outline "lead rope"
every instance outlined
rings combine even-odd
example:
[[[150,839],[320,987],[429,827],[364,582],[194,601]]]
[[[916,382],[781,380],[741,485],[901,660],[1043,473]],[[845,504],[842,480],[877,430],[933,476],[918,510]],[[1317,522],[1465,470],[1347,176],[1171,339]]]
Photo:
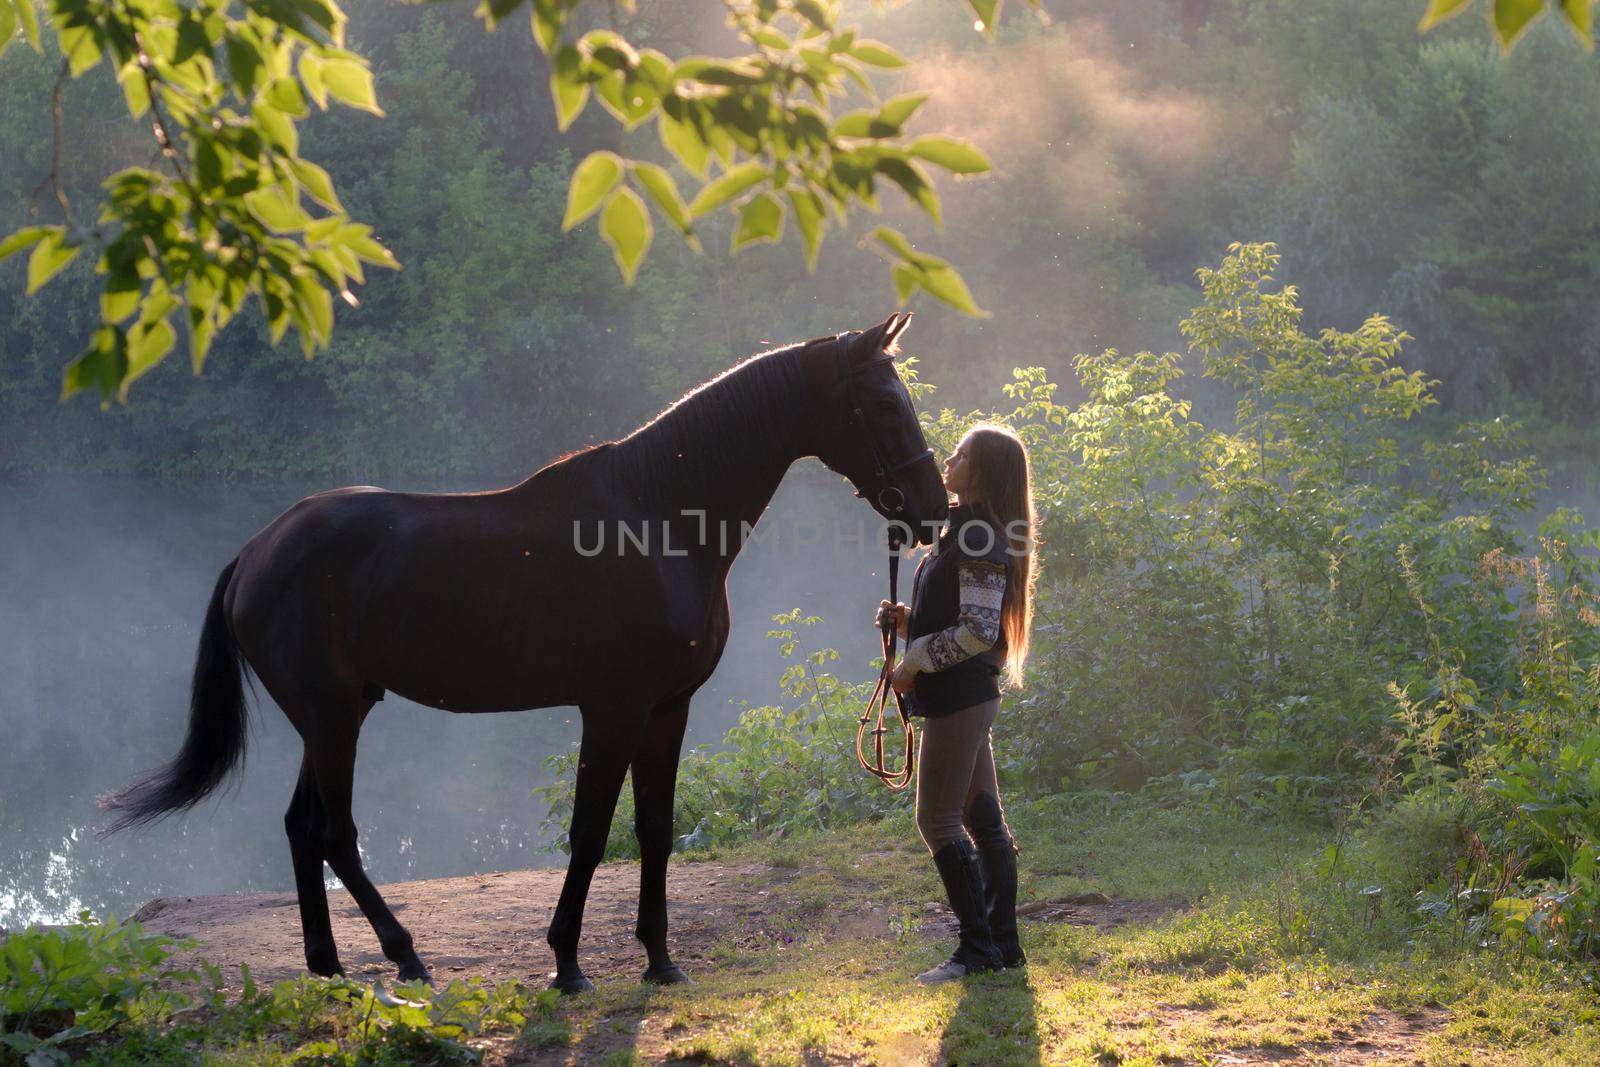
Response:
[[[859,721],[856,748],[859,763],[867,772],[878,778],[893,791],[903,790],[913,780],[915,760],[914,729],[902,695],[893,691],[892,682],[898,638],[897,628],[887,615],[881,625],[883,664],[876,686]],[[894,696],[902,720],[905,751],[904,766],[898,771],[889,771],[884,762],[885,709],[890,693]],[[888,533],[890,605],[898,603],[897,592],[900,541],[899,530],[892,525]],[[874,762],[869,763],[864,752],[864,743],[868,726],[876,713],[876,721],[872,731]]]

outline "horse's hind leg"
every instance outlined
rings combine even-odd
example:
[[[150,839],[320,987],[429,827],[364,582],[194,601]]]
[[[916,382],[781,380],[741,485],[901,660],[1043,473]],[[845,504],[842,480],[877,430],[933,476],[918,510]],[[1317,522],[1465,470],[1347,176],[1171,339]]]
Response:
[[[595,869],[601,863],[621,785],[627,770],[639,732],[636,720],[621,721],[603,712],[585,710],[572,818],[569,833],[570,856],[567,873],[546,938],[556,957],[557,971],[551,986],[565,993],[576,993],[594,988],[577,963],[577,951],[585,902]]]
[[[284,820],[292,857],[307,965],[311,973],[327,977],[343,973],[332,932],[323,873],[322,835],[322,809],[309,757],[303,760],[297,786]]]
[[[673,840],[675,787],[682,743],[690,704],[689,694],[660,704],[652,710],[632,765],[632,780],[635,802],[635,832],[641,849],[641,876],[636,935],[645,946],[649,963],[642,980],[662,984],[688,983],[689,978],[670,958],[667,943],[666,873]]]
[[[307,742],[317,788],[323,807],[322,850],[324,858],[350,893],[374,929],[386,958],[398,965],[400,980],[433,980],[415,951],[412,935],[400,924],[362,867],[357,846],[357,830],[352,814],[353,775],[361,712],[356,712],[318,731],[316,743]]]

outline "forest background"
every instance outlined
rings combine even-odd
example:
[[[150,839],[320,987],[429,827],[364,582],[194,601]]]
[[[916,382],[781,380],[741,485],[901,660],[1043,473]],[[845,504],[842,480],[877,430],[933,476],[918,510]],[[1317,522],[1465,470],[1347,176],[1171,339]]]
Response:
[[[1593,300],[1600,133],[1589,120],[1600,97],[1596,64],[1552,18],[1502,59],[1476,19],[1459,19],[1419,36],[1412,6],[1373,0],[1131,0],[1123,4],[1050,3],[1051,25],[1015,12],[989,44],[960,4],[846,13],[914,61],[890,88],[932,92],[917,129],[966,135],[990,153],[999,173],[946,192],[946,229],[930,247],[951,251],[992,320],[925,314],[913,343],[942,402],[961,409],[989,402],[1014,366],[1042,366],[1072,394],[1070,359],[1079,352],[1180,348],[1177,324],[1195,299],[1194,268],[1217,260],[1230,240],[1275,240],[1313,323],[1351,326],[1379,311],[1409,333],[1405,362],[1440,380],[1441,417],[1499,413],[1525,417],[1546,458],[1562,466],[1600,404],[1600,304]],[[352,3],[350,44],[373,59],[384,118],[348,110],[307,120],[302,151],[327,167],[353,216],[372,222],[406,269],[376,273],[317,360],[269,349],[259,314],[221,335],[205,377],[190,382],[179,359],[158,367],[138,403],[101,414],[90,399],[59,407],[60,372],[94,326],[96,280],[86,260],[32,298],[22,296],[23,256],[0,265],[1,471],[388,479],[426,474],[493,480],[518,477],[568,447],[621,434],[742,353],[881,317],[893,294],[850,238],[829,242],[811,276],[789,246],[724,254],[731,219],[705,219],[707,256],[663,239],[631,292],[619,283],[592,226],[564,235],[559,224],[572,164],[595,148],[626,148],[629,135],[593,111],[558,136],[542,54],[522,27],[486,34],[463,7]],[[8,55],[0,114],[0,230],[22,226],[50,167],[49,94],[58,61],[23,49]],[[148,130],[126,120],[119,89],[103,71],[65,87],[65,188],[85,204],[108,172],[149,158]],[[673,55],[728,46],[720,6],[665,0],[625,20],[628,34]],[[934,242],[928,221],[889,204],[890,221]],[[1226,412],[1228,397],[1201,389],[1201,412]]]

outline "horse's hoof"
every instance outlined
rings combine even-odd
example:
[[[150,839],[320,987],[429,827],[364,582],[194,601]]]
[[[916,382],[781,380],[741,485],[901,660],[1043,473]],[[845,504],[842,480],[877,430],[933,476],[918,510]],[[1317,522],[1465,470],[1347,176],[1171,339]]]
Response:
[[[403,982],[420,981],[432,987],[434,983],[432,973],[418,960],[413,960],[399,966],[398,974],[399,980]]]
[[[574,995],[594,990],[594,984],[585,976],[580,973],[576,975],[564,978],[558,975],[551,983],[550,988],[558,990],[564,995]]]
[[[313,963],[309,961],[307,968],[310,973],[316,976],[325,978],[342,977],[345,972],[336,956],[331,961],[324,959],[320,959]]]
[[[675,964],[670,963],[661,968],[651,967],[644,972],[641,981],[647,983],[660,985],[693,984],[691,979]]]

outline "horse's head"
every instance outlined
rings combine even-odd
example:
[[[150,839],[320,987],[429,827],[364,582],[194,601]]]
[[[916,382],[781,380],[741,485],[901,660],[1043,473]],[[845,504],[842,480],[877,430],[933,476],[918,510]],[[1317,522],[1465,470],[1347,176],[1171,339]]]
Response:
[[[816,454],[828,467],[848,479],[859,495],[887,520],[904,524],[905,539],[914,544],[931,544],[948,512],[948,498],[937,462],[921,430],[909,392],[894,366],[893,345],[910,320],[910,313],[897,313],[881,324],[864,331],[839,334],[829,345],[818,345],[814,382],[818,385],[816,413]]]

